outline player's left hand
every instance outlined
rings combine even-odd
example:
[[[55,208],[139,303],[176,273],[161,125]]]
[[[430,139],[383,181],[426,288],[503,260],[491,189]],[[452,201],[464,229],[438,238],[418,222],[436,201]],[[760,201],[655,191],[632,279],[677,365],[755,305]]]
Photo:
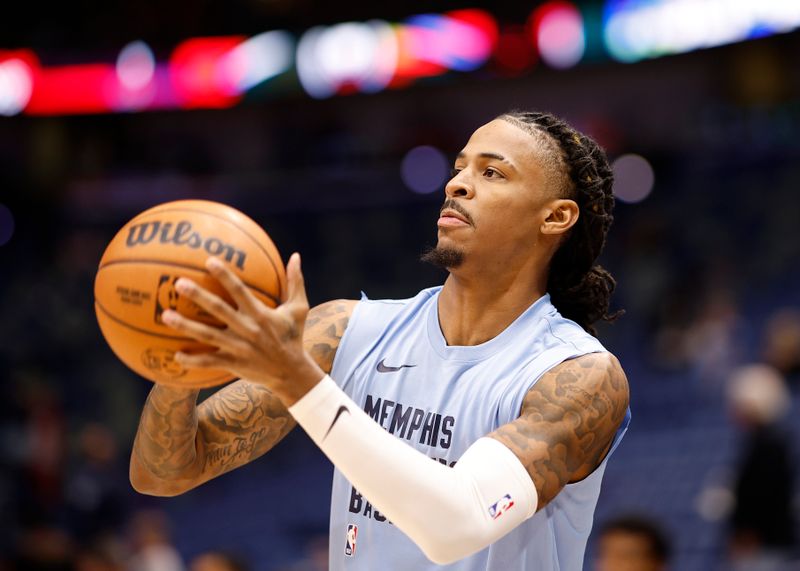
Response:
[[[224,287],[236,304],[235,308],[219,297],[186,278],[180,278],[175,285],[177,292],[197,304],[224,324],[226,328],[218,328],[188,318],[171,309],[162,313],[164,323],[187,336],[217,348],[215,352],[196,354],[177,353],[175,359],[186,367],[224,369],[241,378],[268,386],[288,407],[312,388],[325,374],[303,348],[303,332],[309,306],[304,286],[299,253],[291,256],[287,266],[287,290],[280,306],[272,308],[261,302],[223,262],[216,258],[208,258],[206,265],[210,274]]]

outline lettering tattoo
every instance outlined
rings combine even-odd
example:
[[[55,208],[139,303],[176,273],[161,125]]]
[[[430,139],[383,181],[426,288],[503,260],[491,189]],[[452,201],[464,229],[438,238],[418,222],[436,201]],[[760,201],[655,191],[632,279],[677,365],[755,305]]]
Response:
[[[159,486],[154,492],[179,493],[251,461],[267,452],[295,426],[295,421],[277,397],[267,387],[241,380],[224,387],[197,406],[198,391],[156,385],[152,390],[145,405],[134,445],[133,454],[139,465],[159,481],[155,484],[148,477],[149,486]],[[338,300],[315,307],[309,312],[304,337],[305,348],[326,373],[330,372],[334,356],[356,301]]]
[[[243,381],[239,381],[212,395],[198,407],[199,427],[205,449],[204,476],[213,477],[247,463],[264,454],[282,439],[297,424],[280,401],[265,387]],[[330,372],[334,356],[356,301],[336,300],[317,306],[310,311],[307,319],[304,336],[305,348],[326,373]]]
[[[202,475],[204,480],[214,477],[251,461],[265,453],[281,440],[294,427],[295,422],[281,402],[266,387],[242,380],[234,383],[217,392],[198,406],[199,434],[204,453]]]
[[[609,353],[592,353],[562,363],[544,375],[526,394],[519,418],[488,435],[507,446],[521,461],[532,478],[539,495],[539,510],[547,505],[568,483],[578,481],[590,475],[608,453],[615,434],[625,416],[629,398],[627,379],[617,359]]]

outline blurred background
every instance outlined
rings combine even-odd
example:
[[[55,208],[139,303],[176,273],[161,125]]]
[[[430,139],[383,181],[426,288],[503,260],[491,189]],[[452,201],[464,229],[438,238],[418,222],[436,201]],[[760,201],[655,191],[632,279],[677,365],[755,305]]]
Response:
[[[325,569],[331,466],[298,430],[264,458],[175,499],[148,498],[132,492],[126,468],[138,417],[150,386],[119,363],[101,337],[93,312],[92,281],[104,247],[119,228],[141,210],[165,201],[196,197],[228,203],[247,213],[267,229],[284,256],[300,250],[311,304],[339,297],[409,297],[445,276],[417,259],[435,240],[437,215],[450,163],[475,128],[512,108],[552,111],[596,138],[607,150],[616,174],[617,218],[601,261],[619,280],[614,306],[627,312],[615,325],[601,327],[600,338],[621,359],[631,382],[633,423],[607,470],[585,569],[799,569],[796,545],[800,419],[800,31],[800,3],[793,0],[639,0],[516,2],[326,2],[322,0],[277,0],[84,2],[6,7],[0,22],[0,542],[0,571],[309,571]]]

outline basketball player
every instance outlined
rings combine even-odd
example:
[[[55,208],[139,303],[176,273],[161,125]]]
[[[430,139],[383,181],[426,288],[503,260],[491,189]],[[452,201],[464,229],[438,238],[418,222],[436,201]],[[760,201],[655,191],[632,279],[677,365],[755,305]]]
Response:
[[[456,570],[580,570],[606,463],[628,425],[628,384],[618,361],[594,337],[593,323],[608,318],[609,298],[616,282],[596,262],[612,220],[612,175],[603,151],[591,140],[548,113],[510,113],[477,129],[457,158],[438,222],[438,244],[423,258],[450,271],[443,286],[425,290],[407,300],[330,301],[309,311],[297,253],[287,263],[288,290],[276,310],[261,304],[219,260],[209,259],[207,269],[230,293],[238,310],[185,278],[175,288],[228,326],[218,330],[165,310],[163,320],[179,332],[219,348],[218,353],[175,356],[186,367],[224,368],[242,379],[196,405],[198,391],[155,385],[145,405],[133,450],[130,472],[133,487],[146,494],[176,495],[264,454],[299,423],[335,465],[330,526],[330,565],[332,570],[429,570],[445,564]]]

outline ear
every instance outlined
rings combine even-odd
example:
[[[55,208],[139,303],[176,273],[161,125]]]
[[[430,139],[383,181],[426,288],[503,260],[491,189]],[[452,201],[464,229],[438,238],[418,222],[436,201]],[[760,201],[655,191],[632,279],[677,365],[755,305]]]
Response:
[[[550,202],[545,208],[545,217],[540,229],[541,233],[547,235],[564,235],[577,221],[580,213],[578,205],[574,200],[568,199],[557,199]]]

